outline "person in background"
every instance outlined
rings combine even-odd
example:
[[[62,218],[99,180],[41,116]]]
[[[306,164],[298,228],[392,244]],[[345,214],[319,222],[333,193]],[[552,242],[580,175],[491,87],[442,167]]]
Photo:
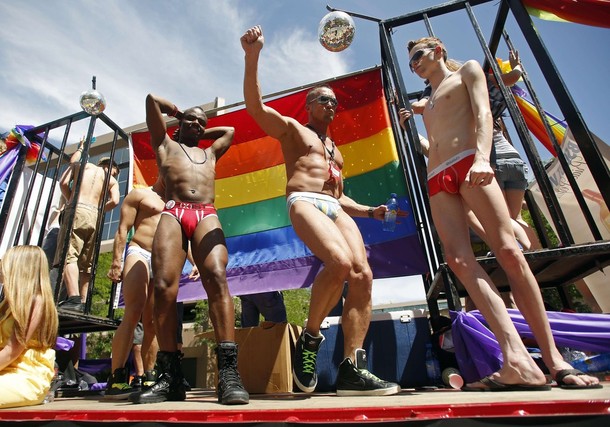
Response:
[[[287,323],[287,314],[282,293],[278,291],[272,291],[255,294],[240,295],[241,305],[241,327],[255,327],[259,325],[260,317],[262,315],[265,321],[280,323]]]
[[[42,403],[50,388],[55,372],[55,345],[58,327],[58,316],[51,288],[47,258],[43,250],[37,246],[24,245],[9,248],[0,263],[0,281],[1,285],[0,298],[0,408],[6,408],[36,405]]]
[[[151,266],[153,240],[165,204],[162,199],[163,183],[159,178],[151,187],[134,189],[124,198],[121,208],[119,224],[113,246],[113,260],[106,277],[115,282],[122,282],[122,290],[125,306],[123,318],[113,337],[112,346],[112,374],[108,380],[104,398],[114,400],[127,399],[130,394],[141,389],[143,385],[135,388],[129,384],[129,373],[125,366],[134,342],[134,330],[142,319],[144,332],[141,343],[142,365],[149,370],[154,369],[154,356],[150,361],[150,348],[156,349],[153,309],[154,295],[152,287],[153,272]],[[128,243],[128,235],[133,228],[133,234]],[[144,372],[138,372],[140,379]],[[139,386],[139,380],[133,384]]]
[[[66,202],[55,255],[54,266],[58,266],[64,263],[63,279],[66,287],[67,299],[59,303],[58,309],[83,312],[89,286],[95,240],[98,232],[97,227],[99,207],[105,190],[104,185],[107,174],[111,174],[108,185],[108,199],[102,203],[102,212],[107,212],[117,206],[120,200],[119,185],[116,179],[119,172],[118,165],[107,157],[100,159],[97,165],[87,162],[82,170],[80,162],[83,149],[83,140],[79,147],[71,157],[70,164],[60,179],[60,187]],[[65,219],[74,210],[74,219],[71,230],[69,231]],[[78,176],[82,172],[82,177],[79,194],[75,194],[73,184],[77,182]],[[66,259],[62,259],[63,245],[66,238],[70,240]]]
[[[338,101],[332,89],[326,85],[312,88],[306,96],[305,107],[308,114],[308,123],[303,125],[293,118],[284,116],[263,103],[258,80],[258,60],[265,40],[260,25],[247,30],[241,38],[241,45],[245,52],[244,96],[247,110],[263,131],[280,142],[285,162],[287,179],[286,192],[288,213],[296,234],[323,263],[324,267],[316,276],[313,283],[307,324],[297,342],[293,363],[293,373],[297,387],[303,392],[312,393],[317,386],[316,356],[325,337],[320,333],[320,324],[342,297],[344,282],[348,281],[348,291],[342,315],[342,327],[344,335],[343,360],[340,365],[336,385],[338,396],[362,395],[390,395],[400,392],[400,385],[379,379],[368,371],[366,353],[362,346],[370,323],[372,307],[372,272],[369,266],[362,236],[352,216],[374,218],[382,220],[387,210],[385,205],[371,207],[358,204],[343,192],[343,157],[332,139],[327,136],[328,128],[335,116]]]

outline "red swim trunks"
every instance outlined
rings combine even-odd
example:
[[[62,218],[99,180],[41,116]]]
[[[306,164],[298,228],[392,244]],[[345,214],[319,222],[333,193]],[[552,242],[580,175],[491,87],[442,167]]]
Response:
[[[166,204],[162,214],[173,216],[179,222],[186,237],[190,240],[199,222],[203,219],[211,215],[217,216],[217,212],[213,204],[201,204],[175,201],[170,199]]]
[[[442,191],[452,194],[458,194],[460,186],[464,181],[473,163],[475,150],[467,150],[449,159],[438,166],[428,173],[428,184],[429,198]]]

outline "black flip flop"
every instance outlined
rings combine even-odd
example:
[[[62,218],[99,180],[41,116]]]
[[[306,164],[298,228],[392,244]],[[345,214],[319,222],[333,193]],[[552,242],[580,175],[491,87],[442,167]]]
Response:
[[[475,391],[479,392],[494,391],[492,392],[499,391],[551,391],[551,386],[546,384],[544,385],[536,385],[514,384],[505,384],[495,380],[491,379],[490,376],[483,377],[479,382],[486,386],[486,388],[482,388],[472,387],[466,386],[462,387],[462,391]]]
[[[598,389],[604,387],[600,384],[581,385],[573,384],[569,384],[564,381],[565,377],[571,375],[577,376],[581,376],[588,375],[577,369],[564,369],[557,372],[555,379],[556,382],[559,387],[565,389]]]

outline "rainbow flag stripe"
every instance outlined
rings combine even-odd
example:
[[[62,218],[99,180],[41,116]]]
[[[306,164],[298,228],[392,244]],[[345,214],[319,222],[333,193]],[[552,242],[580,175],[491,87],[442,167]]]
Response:
[[[228,280],[233,295],[305,287],[310,286],[321,266],[320,262],[294,233],[286,211],[285,189],[286,179],[283,155],[278,141],[265,135],[244,109],[210,118],[208,126],[233,126],[236,130],[233,145],[216,165],[216,207],[226,236],[229,253]],[[382,86],[380,69],[375,69],[329,82],[339,101],[336,117],[329,129],[329,135],[335,142],[344,157],[344,186],[346,194],[358,202],[375,206],[384,203],[392,191],[398,194],[400,208],[410,213],[401,222],[394,233],[383,232],[379,221],[363,218],[355,218],[363,236],[375,278],[422,274],[427,272],[427,266],[407,199],[407,186],[396,148]],[[132,134],[134,154],[134,185],[150,185],[157,177],[157,167],[147,131]],[[282,114],[293,117],[303,124],[307,119],[304,107],[306,90],[301,90],[266,103]],[[200,299],[203,292],[200,283],[183,281],[178,300]]]

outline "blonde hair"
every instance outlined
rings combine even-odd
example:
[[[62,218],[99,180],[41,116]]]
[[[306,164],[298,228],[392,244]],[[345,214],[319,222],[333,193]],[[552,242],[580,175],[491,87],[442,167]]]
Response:
[[[36,341],[42,348],[51,348],[55,346],[59,321],[51,286],[48,268],[48,261],[44,252],[39,246],[23,245],[10,248],[5,254],[0,264],[3,278],[5,300],[14,319],[14,331],[17,341],[23,345],[27,345],[26,339],[35,298],[40,297],[42,301],[40,307],[42,311],[41,322],[31,339]]]
[[[445,64],[448,70],[454,72],[458,70],[458,69],[464,64],[460,62],[451,58],[447,58],[449,59],[446,59]]]
[[[436,46],[440,46],[442,50],[443,54],[443,58],[446,63],[447,59],[447,51],[444,45],[441,40],[435,37],[424,37],[416,40],[412,40],[407,43],[407,52],[410,53],[414,46],[421,44],[425,44],[425,47],[431,48],[435,48]]]

